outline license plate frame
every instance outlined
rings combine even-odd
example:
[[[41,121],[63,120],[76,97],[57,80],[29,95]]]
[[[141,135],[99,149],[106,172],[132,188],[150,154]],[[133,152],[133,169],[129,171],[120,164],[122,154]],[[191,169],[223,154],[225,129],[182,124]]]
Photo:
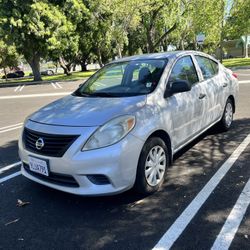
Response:
[[[28,163],[30,171],[34,172],[43,176],[47,176],[48,178],[50,171],[49,164],[49,160],[45,159],[38,158],[33,156],[28,156]]]

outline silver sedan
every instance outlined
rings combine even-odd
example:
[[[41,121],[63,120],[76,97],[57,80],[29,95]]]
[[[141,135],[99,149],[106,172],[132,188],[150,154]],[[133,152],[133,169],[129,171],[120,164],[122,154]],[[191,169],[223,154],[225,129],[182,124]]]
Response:
[[[195,51],[179,51],[173,52],[135,56],[125,58],[109,63],[97,72],[83,84],[72,94],[56,101],[42,108],[27,118],[19,142],[19,152],[22,163],[22,174],[31,180],[62,191],[82,195],[102,195],[119,193],[134,187],[136,191],[148,194],[157,191],[164,181],[167,167],[171,164],[174,154],[202,133],[215,124],[220,126],[222,130],[228,130],[232,123],[235,110],[238,91],[238,82],[234,73],[227,69],[211,56]]]

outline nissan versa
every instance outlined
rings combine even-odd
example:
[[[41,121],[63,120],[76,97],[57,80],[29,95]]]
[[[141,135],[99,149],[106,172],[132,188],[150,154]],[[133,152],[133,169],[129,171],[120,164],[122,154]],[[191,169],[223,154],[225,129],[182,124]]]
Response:
[[[238,82],[234,73],[227,69],[212,57],[203,53],[192,51],[178,51],[172,52],[134,56],[125,58],[109,63],[92,76],[73,93],[42,108],[27,118],[19,142],[19,152],[22,163],[22,174],[31,180],[62,191],[82,195],[102,195],[119,193],[134,187],[136,191],[147,194],[156,191],[163,183],[167,168],[171,163],[174,154],[183,147],[210,127],[216,124],[223,130],[228,130],[232,123],[238,91]]]

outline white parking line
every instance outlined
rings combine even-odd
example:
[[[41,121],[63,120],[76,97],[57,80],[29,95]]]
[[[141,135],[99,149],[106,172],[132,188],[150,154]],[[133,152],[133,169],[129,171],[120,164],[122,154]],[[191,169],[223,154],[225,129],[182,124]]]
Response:
[[[57,82],[55,82],[55,86],[56,85],[60,88],[62,89],[62,86]]]
[[[24,123],[19,123],[17,124],[8,126],[0,128],[0,134],[3,133],[18,129],[22,128],[22,124]]]
[[[10,169],[15,167],[21,165],[21,161],[20,161],[18,162],[17,162],[2,168],[0,168],[0,174],[4,173],[5,172]]]
[[[19,89],[20,93],[23,89],[25,85],[24,85]]]
[[[244,73],[235,73],[238,75],[250,76],[250,74]]]
[[[62,92],[58,93],[48,93],[36,94],[20,95],[16,95],[4,96],[0,96],[0,100],[15,99],[21,98],[25,98],[42,97],[58,96],[62,96],[71,94],[73,92]]]
[[[3,130],[0,130],[0,133],[4,133],[7,132],[18,129],[22,128],[22,124],[21,126],[18,126],[11,128]]]
[[[193,218],[210,195],[230,169],[235,162],[241,154],[250,143],[250,133],[244,140],[224,163],[217,171],[209,181],[197,195],[188,206],[176,220],[162,237],[153,249],[156,250],[170,249],[174,243],[182,233]]]
[[[14,92],[18,91],[21,86],[20,84],[19,86],[14,89]]]
[[[10,175],[4,177],[0,179],[0,183],[2,183],[17,176],[21,175],[21,171],[17,171],[19,172],[16,172]]]
[[[1,127],[0,130],[2,130],[14,127],[22,125],[24,123],[16,123],[18,124],[8,125],[10,126]]]
[[[243,80],[238,82],[240,83],[238,84],[249,83],[250,83],[250,80]]]
[[[212,250],[225,250],[229,249],[230,246],[232,241],[233,240],[236,233],[246,211],[250,203],[250,179],[249,179],[238,199],[227,219],[225,223],[211,249]]]
[[[56,90],[57,88],[57,87],[52,81],[51,84]]]

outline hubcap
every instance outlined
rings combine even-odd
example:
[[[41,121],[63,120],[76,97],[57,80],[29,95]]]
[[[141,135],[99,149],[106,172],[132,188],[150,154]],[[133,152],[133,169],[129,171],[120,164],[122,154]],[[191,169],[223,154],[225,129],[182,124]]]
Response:
[[[155,186],[161,182],[164,176],[165,171],[166,167],[166,154],[164,150],[161,146],[155,146],[150,150],[146,159],[145,166],[145,175],[147,182],[150,186]]]
[[[225,122],[227,127],[230,127],[231,124],[233,119],[233,109],[231,103],[227,103],[225,111]]]

